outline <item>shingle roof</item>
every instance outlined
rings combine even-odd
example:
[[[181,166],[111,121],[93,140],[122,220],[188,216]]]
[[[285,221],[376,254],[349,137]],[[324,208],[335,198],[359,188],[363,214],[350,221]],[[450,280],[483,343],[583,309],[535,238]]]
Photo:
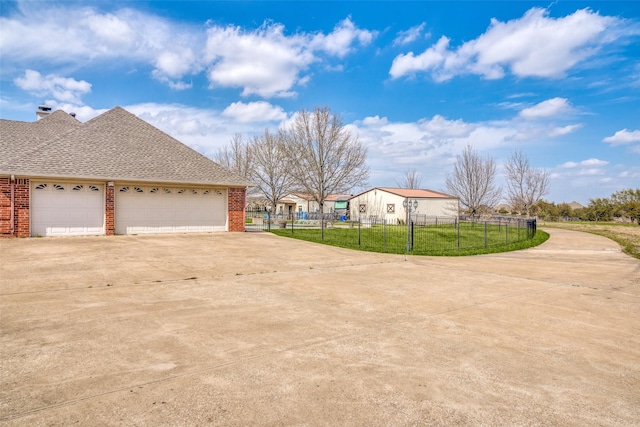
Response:
[[[250,182],[236,175],[189,147],[120,107],[116,107],[84,123],[80,123],[64,112],[58,111],[36,122],[28,123],[0,120],[0,136],[2,140],[0,147],[0,174],[14,174],[20,176],[48,176],[123,181],[136,181],[217,185],[250,186]],[[76,123],[72,125],[69,119]]]
[[[24,122],[0,119],[0,161],[2,165],[15,163],[18,159],[23,157],[38,147],[56,137],[79,127],[82,125],[79,121],[63,111],[59,110],[35,122]]]

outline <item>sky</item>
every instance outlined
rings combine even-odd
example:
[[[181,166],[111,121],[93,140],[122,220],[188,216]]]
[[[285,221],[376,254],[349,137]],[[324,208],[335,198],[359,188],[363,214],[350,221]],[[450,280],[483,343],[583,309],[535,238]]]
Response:
[[[38,104],[74,113],[83,122],[119,105],[212,159],[238,132],[247,138],[286,125],[299,110],[327,106],[366,147],[370,178],[367,187],[398,187],[408,170],[417,170],[423,188],[446,192],[445,181],[461,152],[470,144],[483,158],[492,158],[497,164],[497,184],[505,186],[503,165],[516,150],[526,155],[533,167],[548,170],[551,189],[544,199],[557,203],[577,201],[586,206],[591,198],[608,197],[617,190],[640,187],[640,1],[310,1],[0,1],[0,119],[34,121]]]

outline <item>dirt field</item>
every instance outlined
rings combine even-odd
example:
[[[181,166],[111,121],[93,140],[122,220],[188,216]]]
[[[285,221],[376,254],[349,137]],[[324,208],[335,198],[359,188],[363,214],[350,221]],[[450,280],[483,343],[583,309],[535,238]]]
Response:
[[[60,238],[0,240],[0,424],[10,426],[67,425],[187,426],[202,425],[330,426],[479,425],[631,426],[640,423],[640,261],[622,254],[617,245],[604,237],[553,228],[550,240],[537,248],[519,252],[459,258],[417,257],[364,253],[281,238],[265,233]]]

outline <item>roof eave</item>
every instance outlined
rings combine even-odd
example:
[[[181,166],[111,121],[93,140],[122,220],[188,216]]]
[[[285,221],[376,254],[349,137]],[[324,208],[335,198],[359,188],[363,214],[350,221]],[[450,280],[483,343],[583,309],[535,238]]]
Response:
[[[97,181],[114,182],[129,182],[152,183],[171,185],[187,185],[210,186],[240,187],[243,188],[254,187],[255,184],[248,182],[239,182],[220,180],[222,181],[181,181],[161,179],[144,179],[132,177],[114,177],[79,175],[49,174],[43,174],[20,171],[0,170],[0,176],[13,176],[17,178],[42,179],[57,179]]]

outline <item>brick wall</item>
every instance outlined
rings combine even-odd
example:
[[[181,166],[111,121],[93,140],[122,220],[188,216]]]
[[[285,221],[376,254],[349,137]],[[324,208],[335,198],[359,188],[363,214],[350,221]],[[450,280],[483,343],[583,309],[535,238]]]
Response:
[[[0,180],[0,236],[10,236],[11,230],[11,215],[10,184],[10,179],[2,177]]]
[[[12,184],[9,177],[2,177],[0,180],[0,237],[28,237],[30,234],[29,216],[30,200],[29,196],[30,186],[29,179],[16,179],[13,183],[13,198],[14,202],[13,217],[11,210],[11,190]]]
[[[246,188],[229,188],[228,195],[228,205],[229,227],[229,232],[245,232],[245,214],[246,192]]]
[[[105,189],[105,235],[115,235],[115,210],[114,212],[115,185],[107,183]]]

